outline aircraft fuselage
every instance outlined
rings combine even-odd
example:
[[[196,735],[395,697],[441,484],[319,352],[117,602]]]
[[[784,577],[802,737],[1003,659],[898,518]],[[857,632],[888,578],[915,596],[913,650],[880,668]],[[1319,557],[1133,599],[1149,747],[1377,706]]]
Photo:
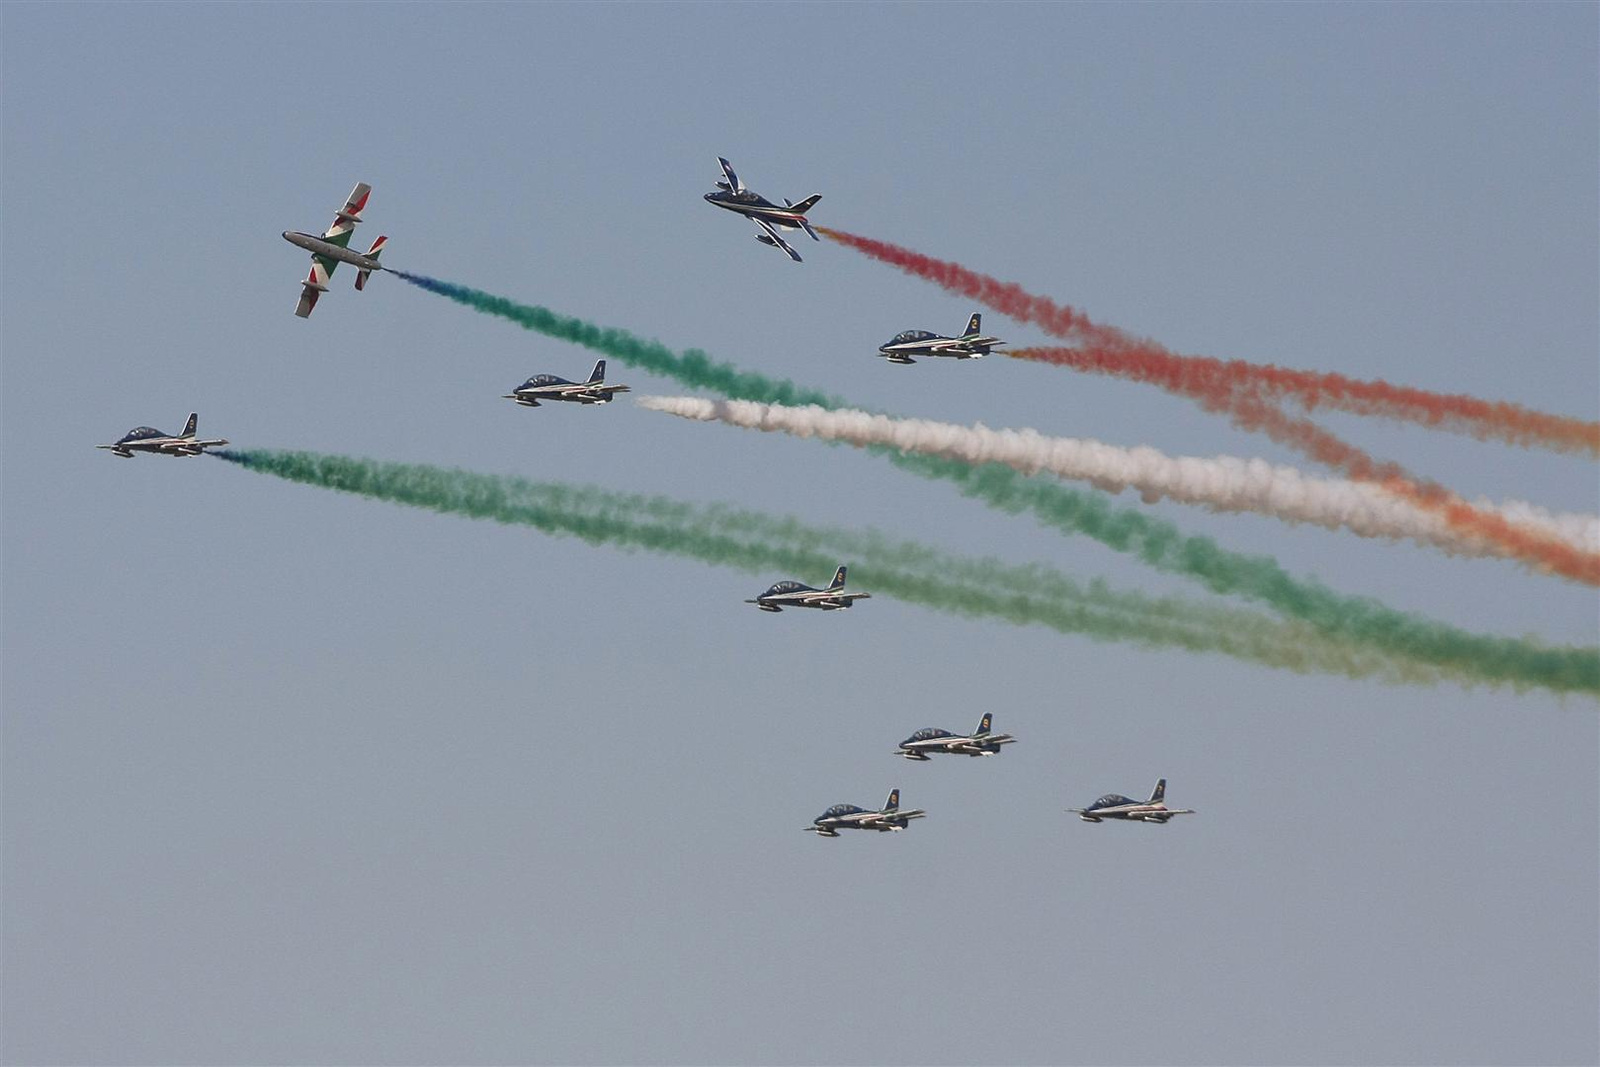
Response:
[[[377,259],[354,251],[346,247],[334,244],[314,235],[296,231],[284,231],[282,235],[287,241],[316,255],[329,259],[351,264],[361,269],[371,271],[380,271],[384,269]]]
[[[721,191],[704,194],[704,199],[714,205],[751,218],[760,218],[779,228],[790,229],[801,229],[803,214],[784,208],[761,199],[755,200],[741,200],[729,193]]]

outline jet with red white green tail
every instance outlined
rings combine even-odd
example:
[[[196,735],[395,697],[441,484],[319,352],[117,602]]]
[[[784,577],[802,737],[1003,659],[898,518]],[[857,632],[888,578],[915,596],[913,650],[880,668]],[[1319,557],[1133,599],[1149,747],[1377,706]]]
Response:
[[[291,243],[312,253],[312,263],[309,275],[302,283],[303,289],[295,314],[299,317],[308,317],[322,293],[327,291],[327,280],[341,261],[358,267],[355,288],[362,291],[371,272],[383,270],[377,259],[387,239],[385,235],[378,237],[365,255],[348,249],[350,238],[370,195],[370,185],[361,181],[354,188],[329,229],[320,236],[296,231],[284,231],[282,236]]]

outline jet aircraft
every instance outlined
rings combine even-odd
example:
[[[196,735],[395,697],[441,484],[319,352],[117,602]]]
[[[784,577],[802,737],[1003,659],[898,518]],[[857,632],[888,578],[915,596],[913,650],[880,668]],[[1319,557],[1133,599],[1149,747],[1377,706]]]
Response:
[[[733,170],[728,160],[718,156],[726,180],[717,182],[718,191],[705,194],[704,199],[713,205],[741,214],[757,224],[765,232],[755,235],[755,239],[767,245],[782,249],[793,261],[800,262],[802,257],[779,235],[778,229],[803,229],[815,240],[821,240],[805,218],[805,213],[820,200],[820,195],[814,195],[796,204],[785,198],[783,207],[774,204],[745,187]]]
[[[384,269],[378,262],[378,257],[387,240],[386,236],[379,236],[365,255],[352,251],[348,247],[355,225],[361,221],[360,213],[366,205],[371,187],[363,181],[355,186],[343,207],[339,209],[331,227],[320,236],[296,231],[284,231],[282,236],[291,243],[312,252],[312,265],[295,312],[298,317],[308,317],[322,293],[327,291],[328,280],[339,262],[351,263],[359,269],[354,283],[357,290],[363,290],[370,273]]]
[[[108,449],[121,458],[132,458],[135,451],[176,456],[199,456],[207,447],[222,447],[230,443],[225,439],[197,439],[197,413],[191,413],[185,425],[183,433],[175,436],[165,434],[155,428],[143,426],[131,430],[115,443],[95,446],[101,449]]]
[[[992,713],[985,713],[973,735],[960,737],[940,728],[926,728],[919,730],[900,744],[896,754],[908,760],[926,761],[935,753],[961,754],[973,757],[997,755],[1002,746],[1016,741],[1010,734],[991,734]]]
[[[584,383],[575,383],[555,375],[543,374],[533,376],[511,393],[504,396],[523,406],[534,407],[540,406],[540,401],[566,401],[588,405],[609,403],[616,393],[631,391],[628,385],[604,385],[606,361],[602,359],[596,363],[589,380]]]
[[[1085,809],[1067,809],[1071,812],[1079,814],[1083,821],[1096,823],[1108,819],[1151,822],[1165,824],[1172,815],[1194,813],[1193,809],[1169,809],[1164,805],[1165,778],[1157,781],[1149,801],[1142,803],[1118,794],[1109,794],[1102,796]]]
[[[813,824],[803,829],[827,837],[837,837],[840,829],[859,829],[885,832],[902,830],[908,825],[910,820],[925,817],[926,812],[920,809],[899,810],[899,789],[891,789],[882,811],[869,811],[850,804],[836,804],[813,820]]]
[[[848,567],[843,565],[838,568],[831,584],[827,589],[820,590],[792,580],[780,581],[756,598],[744,602],[757,605],[760,610],[779,613],[784,607],[800,607],[833,610],[849,608],[854,600],[870,598],[870,593],[843,593]]]
[[[878,348],[879,354],[893,363],[908,365],[914,363],[912,356],[934,357],[941,356],[962,359],[976,359],[988,355],[992,348],[1005,344],[997,338],[981,335],[981,313],[973,313],[964,334],[958,337],[947,337],[924,330],[905,330]]]

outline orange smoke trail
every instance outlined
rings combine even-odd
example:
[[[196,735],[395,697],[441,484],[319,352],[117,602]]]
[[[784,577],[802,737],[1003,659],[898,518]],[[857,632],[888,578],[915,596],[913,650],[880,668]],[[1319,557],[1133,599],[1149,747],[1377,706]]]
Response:
[[[1600,586],[1600,555],[1585,552],[1565,542],[1515,524],[1498,515],[1475,508],[1442,485],[1410,475],[1396,463],[1380,461],[1304,419],[1295,418],[1253,396],[1234,391],[1195,397],[1208,409],[1225,411],[1240,428],[1259,430],[1358,481],[1376,483],[1387,492],[1440,515],[1454,529],[1504,547],[1509,552],[1555,574],[1590,585]]]
[[[1018,321],[1035,323],[1051,334],[1079,343],[1084,349],[1028,348],[1005,353],[1015,358],[1034,359],[1155,384],[1184,393],[1174,383],[1255,391],[1260,397],[1289,397],[1308,412],[1323,406],[1360,415],[1408,421],[1429,427],[1525,446],[1600,456],[1600,423],[1547,414],[1510,403],[1485,401],[1470,396],[1441,394],[1379,381],[1361,381],[1337,374],[1302,371],[1241,361],[1177,355],[1158,344],[1094,322],[1078,310],[968,269],[891,244],[819,226],[817,231],[864,254],[975,300]]]

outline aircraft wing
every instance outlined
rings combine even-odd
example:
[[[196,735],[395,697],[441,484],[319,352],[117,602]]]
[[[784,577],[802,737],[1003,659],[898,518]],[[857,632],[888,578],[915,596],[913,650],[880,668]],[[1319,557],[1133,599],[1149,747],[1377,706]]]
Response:
[[[753,215],[749,217],[765,231],[764,240],[780,248],[795,262],[801,262],[801,256],[785,241],[774,227],[764,219]],[[757,239],[763,239],[759,235]]]
[[[307,318],[314,308],[322,292],[327,291],[327,282],[337,262],[313,255],[310,273],[302,283],[303,289],[295,313],[298,317]]]
[[[744,187],[738,178],[727,159],[718,156],[719,163],[726,179],[729,191],[736,193],[744,191]]]
[[[871,598],[871,593],[839,593],[835,592],[821,597],[812,596],[812,600],[824,602],[839,602],[843,606],[847,606],[855,600]]]
[[[360,211],[364,209],[370,194],[370,186],[363,182],[358,182],[354,187],[344,206],[338,210],[333,226],[336,227],[342,222],[352,226],[361,221]]]

